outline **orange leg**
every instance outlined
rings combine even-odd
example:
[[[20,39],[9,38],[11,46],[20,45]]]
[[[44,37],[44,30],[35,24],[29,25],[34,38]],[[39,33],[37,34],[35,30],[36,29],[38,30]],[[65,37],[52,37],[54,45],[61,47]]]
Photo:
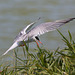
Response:
[[[18,47],[24,46],[26,45],[21,45]]]

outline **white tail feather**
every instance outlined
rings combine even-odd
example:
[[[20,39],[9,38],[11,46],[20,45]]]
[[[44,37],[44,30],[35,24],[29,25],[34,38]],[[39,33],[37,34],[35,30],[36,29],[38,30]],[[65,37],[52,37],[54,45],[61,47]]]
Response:
[[[6,54],[11,50],[17,47],[18,47],[18,45],[16,41],[4,54],[2,56]]]

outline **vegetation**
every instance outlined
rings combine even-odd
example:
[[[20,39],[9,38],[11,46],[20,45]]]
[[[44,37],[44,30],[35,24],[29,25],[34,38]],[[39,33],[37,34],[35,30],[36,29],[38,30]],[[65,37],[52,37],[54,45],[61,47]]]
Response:
[[[52,51],[54,52],[50,52],[50,50],[41,49],[41,48],[37,46],[38,48],[36,51],[38,52],[34,53],[30,53],[27,45],[25,43],[25,48],[23,48],[23,56],[22,58],[18,56],[18,49],[16,52],[14,49],[14,57],[13,55],[14,62],[13,66],[11,66],[12,64],[4,66],[2,65],[0,65],[1,70],[0,73],[2,75],[75,75],[75,43],[72,39],[71,33],[68,31],[69,35],[69,40],[58,30],[57,30],[60,34],[62,37],[62,39],[65,43],[66,47],[62,49],[58,48],[54,51],[56,52]]]

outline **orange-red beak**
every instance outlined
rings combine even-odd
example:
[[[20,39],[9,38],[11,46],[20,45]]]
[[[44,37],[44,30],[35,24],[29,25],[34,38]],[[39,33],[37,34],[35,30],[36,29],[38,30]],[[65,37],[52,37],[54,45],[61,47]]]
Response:
[[[38,40],[38,42],[36,41],[36,43],[39,48],[39,43],[41,43],[43,45],[41,41]],[[38,43],[38,42],[40,42]]]
[[[38,41],[39,43],[43,45],[43,44],[39,39]]]

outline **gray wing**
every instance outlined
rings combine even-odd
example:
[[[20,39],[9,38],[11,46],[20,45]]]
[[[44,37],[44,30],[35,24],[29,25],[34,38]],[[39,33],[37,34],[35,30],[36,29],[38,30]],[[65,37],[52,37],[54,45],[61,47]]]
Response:
[[[75,18],[68,18],[69,19],[62,20],[58,20],[53,22],[49,22],[43,23],[35,27],[30,31],[29,30],[28,35],[31,37],[36,36],[40,35],[39,36],[47,32],[56,30],[56,29],[65,24],[73,20],[74,19],[75,19]]]
[[[41,19],[39,16],[39,19],[34,22],[33,22],[28,25],[22,30],[21,30],[17,36],[15,38],[14,43],[19,37],[20,39],[20,36],[24,35],[30,30],[28,29],[32,29],[31,28],[37,21]]]

